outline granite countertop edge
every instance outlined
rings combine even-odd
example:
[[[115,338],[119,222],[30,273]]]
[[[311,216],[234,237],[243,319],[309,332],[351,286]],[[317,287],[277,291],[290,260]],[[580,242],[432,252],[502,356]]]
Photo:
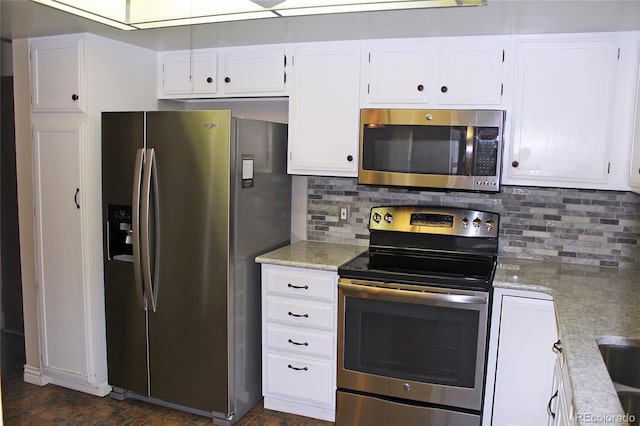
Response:
[[[313,269],[329,271],[337,271],[338,267],[367,250],[367,245],[359,245],[336,243],[307,241],[302,240],[256,257],[256,263]]]

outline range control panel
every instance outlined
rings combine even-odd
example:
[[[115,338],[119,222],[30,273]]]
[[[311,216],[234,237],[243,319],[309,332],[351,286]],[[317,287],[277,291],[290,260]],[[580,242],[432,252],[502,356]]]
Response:
[[[451,207],[427,206],[381,206],[371,208],[369,224],[369,230],[379,230],[435,234],[454,235],[469,237],[498,238],[500,214],[496,213]]]

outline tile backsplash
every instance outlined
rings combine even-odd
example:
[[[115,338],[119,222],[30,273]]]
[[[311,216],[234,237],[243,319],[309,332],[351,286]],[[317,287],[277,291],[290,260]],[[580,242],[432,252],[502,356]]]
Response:
[[[370,208],[378,205],[401,204],[414,204],[461,207],[495,212],[501,215],[499,247],[500,256],[504,257],[623,268],[640,267],[640,195],[629,192],[508,186],[502,186],[502,192],[495,194],[464,192],[448,192],[420,191],[408,189],[358,185],[355,178],[308,177],[307,222],[307,240],[368,245],[369,233],[367,227]],[[341,206],[349,209],[348,221],[339,221],[339,213]]]

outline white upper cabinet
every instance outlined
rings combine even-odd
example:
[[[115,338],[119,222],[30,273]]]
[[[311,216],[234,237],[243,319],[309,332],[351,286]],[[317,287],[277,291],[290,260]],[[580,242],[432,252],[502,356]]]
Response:
[[[502,104],[503,86],[503,68],[506,52],[506,39],[502,37],[464,37],[460,38],[443,39],[439,42],[436,69],[438,70],[435,90],[438,105],[469,105],[493,107],[498,107]]]
[[[223,95],[261,95],[265,96],[270,95],[276,96],[285,94],[286,82],[286,67],[287,59],[284,47],[273,47],[275,48],[225,49],[222,54],[221,84]]]
[[[254,46],[248,48],[197,49],[188,51],[163,52],[158,55],[159,63],[158,98],[206,98],[252,96],[286,96],[286,48],[282,46]]]
[[[364,86],[363,91],[364,103],[377,104],[397,104],[408,103],[423,104],[428,102],[429,48],[426,42],[396,42],[373,43],[365,54],[364,72],[368,71],[368,78],[363,79]]]
[[[217,93],[217,67],[218,63],[216,51],[211,49],[202,49],[204,50],[168,52],[161,53],[159,57],[159,74],[158,83],[159,97],[184,97],[184,95],[213,95]]]
[[[363,54],[362,96],[361,107],[422,108],[470,108],[483,107],[500,108],[503,103],[503,70],[508,38],[503,36],[484,36],[480,37],[461,37],[372,41],[366,44]]]
[[[30,40],[31,71],[31,87],[32,95],[31,104],[33,112],[83,112],[86,107],[85,70],[84,63],[84,39],[79,36],[64,36],[66,37],[33,39]]]
[[[293,174],[356,177],[357,173],[359,110],[358,106],[359,92],[360,49],[358,44],[342,43],[324,43],[315,45],[300,45],[294,48],[292,64],[292,86],[289,104],[289,145],[288,172]]]
[[[510,184],[603,189],[626,189],[632,128],[633,95],[637,79],[638,54],[620,34],[593,34],[516,37],[514,46],[515,64],[513,103],[509,120],[511,129],[506,148],[503,183]]]

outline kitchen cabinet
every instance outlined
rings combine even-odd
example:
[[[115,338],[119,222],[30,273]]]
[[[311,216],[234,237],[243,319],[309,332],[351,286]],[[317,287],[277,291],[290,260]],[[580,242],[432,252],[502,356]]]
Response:
[[[90,304],[88,288],[84,286],[86,262],[83,253],[83,240],[88,236],[82,231],[87,222],[84,206],[84,187],[81,183],[82,167],[81,155],[85,141],[83,123],[78,121],[66,122],[36,122],[33,129],[34,181],[36,218],[35,225],[38,253],[38,292],[40,307],[40,325],[42,348],[42,366],[45,375],[66,377],[72,381],[91,383],[95,368],[91,363],[92,359],[89,355],[89,343],[84,336],[91,320],[88,310]]]
[[[430,44],[424,41],[388,41],[373,43],[365,52],[363,71],[369,75],[362,80],[366,85],[363,89],[364,99],[363,106],[369,106],[387,104],[427,104],[429,89],[429,58]]]
[[[260,47],[258,48],[226,49],[222,50],[222,69],[220,73],[222,91],[222,95],[229,96],[246,96],[250,95],[261,96],[281,96],[286,94],[286,71],[287,59],[285,47]]]
[[[568,375],[563,353],[561,341],[558,341],[552,346],[557,355],[554,369],[553,384],[548,405],[548,410],[550,414],[549,422],[549,426],[572,426],[577,424],[573,404],[571,384]]]
[[[80,112],[86,109],[85,72],[84,63],[84,38],[75,36],[61,36],[54,38],[44,38],[32,39],[30,43],[31,79],[31,104],[33,112]]]
[[[203,95],[210,96],[215,95],[218,90],[218,54],[216,49],[200,49],[189,51],[163,52],[159,56],[158,98],[165,98]]]
[[[34,208],[37,296],[41,366],[25,366],[25,381],[40,384],[51,383],[99,396],[105,396],[111,389],[107,382],[106,349],[102,257],[101,178],[101,158],[100,124],[102,111],[130,109],[139,110],[155,107],[155,79],[156,55],[151,51],[89,34],[78,34],[70,36],[30,38],[30,49],[69,43],[72,39],[83,51],[79,68],[87,83],[80,94],[85,101],[82,111],[32,109],[31,118],[33,146]],[[63,75],[67,70],[67,49],[60,52],[61,58],[49,57],[47,73],[51,76]],[[31,49],[31,70],[32,88],[37,87],[33,80],[41,78],[37,56]]]
[[[503,180],[504,184],[627,190],[628,163],[632,126],[633,95],[637,82],[638,51],[629,43],[629,37],[614,33],[601,34],[522,36],[515,37],[513,50],[515,58],[513,105],[509,117],[510,134],[504,136],[507,140]]]
[[[507,39],[503,37],[490,37],[461,37],[441,39],[438,43],[438,53],[436,67],[438,73],[434,91],[437,95],[437,103],[441,106],[469,106],[499,109],[502,104],[503,90],[503,74],[507,45]]]
[[[507,46],[507,38],[502,36],[485,36],[481,37],[460,37],[374,41],[367,44],[363,52],[362,107],[429,108],[450,108],[501,107],[503,91],[503,68]]]
[[[494,296],[488,359],[486,392],[483,419],[484,424],[496,426],[513,424],[537,426],[548,423],[549,417],[547,410],[553,379],[554,368],[556,357],[552,349],[557,339],[557,333],[553,301],[549,296],[539,293],[500,289],[495,289]]]
[[[287,95],[286,74],[286,47],[282,46],[258,46],[247,48],[200,49],[171,52],[162,52],[158,54],[158,99],[175,99],[262,96],[283,96]]]
[[[292,67],[292,85],[289,103],[289,145],[288,172],[291,174],[357,177],[359,112],[358,104],[359,96],[360,49],[358,43],[336,43],[308,44],[296,45],[293,50]]]
[[[337,272],[330,271],[262,264],[262,359],[264,404],[265,408],[331,421],[335,420],[336,362],[336,314]]]

